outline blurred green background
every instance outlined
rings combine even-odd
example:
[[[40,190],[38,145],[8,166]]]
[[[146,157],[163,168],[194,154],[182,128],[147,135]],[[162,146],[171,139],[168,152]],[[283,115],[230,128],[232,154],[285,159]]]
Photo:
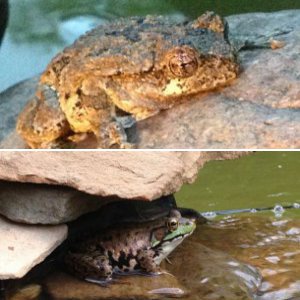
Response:
[[[155,14],[161,14],[170,15],[176,19],[194,18],[207,10],[213,10],[224,16],[234,14],[260,11],[264,12],[300,8],[300,0],[251,0],[221,0],[217,1],[201,0],[154,0],[148,1],[130,0],[18,0],[10,0],[10,20],[7,33],[0,51],[0,91],[23,79],[33,76],[42,71],[53,56],[68,44],[72,43],[76,37],[96,25],[121,16]]]

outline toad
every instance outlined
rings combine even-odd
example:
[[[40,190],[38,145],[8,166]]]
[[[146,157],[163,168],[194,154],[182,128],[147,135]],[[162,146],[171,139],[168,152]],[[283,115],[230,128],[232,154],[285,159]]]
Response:
[[[135,17],[127,19],[122,19],[94,29],[81,37],[52,60],[41,77],[35,97],[31,99],[19,116],[17,124],[17,131],[31,148],[60,148],[63,141],[79,142],[87,133],[95,134],[99,148],[131,148],[135,146],[128,142],[125,130],[126,122],[143,120],[184,101],[188,101],[191,96],[227,85],[238,76],[239,66],[234,48],[228,40],[228,26],[225,20],[212,12],[207,12],[194,21],[178,23],[170,21],[168,18],[160,16]]]

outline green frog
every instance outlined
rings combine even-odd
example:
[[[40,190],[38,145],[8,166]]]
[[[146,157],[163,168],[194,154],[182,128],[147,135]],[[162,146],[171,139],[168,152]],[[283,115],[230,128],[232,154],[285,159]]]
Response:
[[[89,282],[100,284],[106,283],[112,280],[114,274],[124,275],[129,274],[134,274],[157,275],[161,274],[160,263],[187,237],[192,234],[196,227],[196,223],[195,219],[183,218],[178,210],[172,209],[167,217],[164,217],[157,220],[139,224],[134,224],[122,225],[122,228],[114,227],[72,245],[65,257],[64,261],[70,273]]]

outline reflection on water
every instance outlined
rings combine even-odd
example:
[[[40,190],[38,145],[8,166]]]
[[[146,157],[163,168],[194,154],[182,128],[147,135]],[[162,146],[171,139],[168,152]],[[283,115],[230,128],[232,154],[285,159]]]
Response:
[[[269,213],[250,216],[236,216],[232,217],[228,216],[210,225],[204,225],[199,236],[197,236],[197,241],[212,249],[223,251],[240,261],[249,264],[258,268],[263,276],[263,281],[261,286],[255,299],[264,300],[282,300],[294,297],[300,297],[300,271],[299,267],[300,261],[300,221],[284,216],[281,219]]]

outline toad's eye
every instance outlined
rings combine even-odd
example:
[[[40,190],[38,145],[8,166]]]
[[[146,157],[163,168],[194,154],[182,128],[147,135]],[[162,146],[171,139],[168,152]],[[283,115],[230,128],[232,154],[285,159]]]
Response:
[[[198,67],[198,62],[195,51],[192,49],[188,47],[176,47],[170,54],[169,64],[169,68],[172,74],[178,77],[184,78],[192,76],[196,71]]]
[[[175,218],[170,218],[167,222],[167,226],[169,231],[171,232],[175,231],[178,227],[178,220]]]

